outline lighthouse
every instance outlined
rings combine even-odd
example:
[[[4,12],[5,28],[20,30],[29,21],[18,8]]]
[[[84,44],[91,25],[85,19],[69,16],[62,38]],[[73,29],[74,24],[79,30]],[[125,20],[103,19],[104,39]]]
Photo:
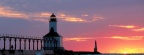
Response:
[[[48,33],[43,37],[44,41],[44,50],[49,50],[60,49],[64,49],[63,46],[63,37],[62,36],[58,34],[57,29],[57,19],[55,15],[54,16],[54,12],[50,17],[49,22],[49,33]]]

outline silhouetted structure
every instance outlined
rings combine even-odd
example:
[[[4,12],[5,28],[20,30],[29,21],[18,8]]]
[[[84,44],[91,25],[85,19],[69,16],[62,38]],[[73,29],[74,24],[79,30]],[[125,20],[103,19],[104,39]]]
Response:
[[[57,33],[57,19],[55,15],[54,16],[54,12],[50,17],[49,24],[49,33],[48,33],[44,36],[42,37],[44,38],[33,38],[21,36],[22,37],[15,35],[0,35],[0,39],[3,39],[4,43],[4,47],[2,51],[1,49],[1,51],[3,54],[4,52],[7,53],[7,50],[5,49],[6,45],[5,47],[6,44],[6,40],[9,40],[9,46],[10,48],[8,49],[10,53],[12,52],[13,54],[16,50],[16,53],[18,50],[21,55],[24,51],[25,53],[23,55],[28,52],[30,52],[30,53],[35,51],[35,48],[38,48],[36,49],[38,52],[39,48],[37,47],[39,47],[38,43],[41,43],[41,48],[40,50],[44,49],[46,55],[47,54],[51,54],[49,53],[55,54],[59,54],[70,55],[79,54],[77,55],[82,54],[100,54],[97,50],[97,44],[95,40],[95,43],[94,52],[89,52],[77,51],[77,52],[66,50],[64,49],[63,45],[62,41],[63,43],[63,37]],[[11,42],[13,39],[15,44],[14,45],[15,48],[13,50],[13,45],[11,45]],[[24,44],[24,48],[23,51],[21,45],[23,40]],[[30,50],[26,50],[26,42],[28,42],[28,49]],[[29,47],[32,46],[29,44],[32,44],[33,48]],[[17,50],[18,47],[16,46],[19,45],[19,49]],[[36,47],[34,44],[36,41]],[[16,42],[19,41],[19,44]],[[30,49],[33,49],[31,52]]]
[[[63,43],[62,39],[63,41],[63,37],[58,34],[57,31],[57,19],[55,15],[54,16],[54,12],[50,17],[49,24],[49,30],[50,30],[48,34],[47,34],[42,38],[45,40],[44,43],[44,50],[52,50],[59,49],[64,50],[63,45],[62,41]],[[52,41],[49,41],[51,42],[46,41],[47,39]]]
[[[0,39],[3,39],[4,45],[3,51],[4,50],[6,49],[6,40],[9,40],[9,48],[10,46],[9,50],[13,50],[17,50],[18,47],[16,46],[19,45],[19,50],[22,50],[21,48],[22,48],[21,45],[22,43],[20,42],[24,41],[24,49],[23,50],[27,50],[26,49],[26,43],[28,40],[29,44],[29,47],[28,45],[30,51],[30,42],[33,41],[33,50],[35,50],[34,47],[34,43],[36,40],[37,46],[36,45],[38,51],[38,44],[40,41],[41,45],[41,49],[42,47],[42,45],[43,39],[33,38],[19,37],[15,35],[11,35],[5,34],[7,35],[2,34],[4,35],[0,35]],[[12,49],[13,47],[13,45],[11,45],[11,42],[13,39],[15,44],[14,45],[14,46],[16,48]],[[19,41],[19,44],[16,42]]]
[[[97,43],[95,39],[95,43],[94,52],[97,52]]]

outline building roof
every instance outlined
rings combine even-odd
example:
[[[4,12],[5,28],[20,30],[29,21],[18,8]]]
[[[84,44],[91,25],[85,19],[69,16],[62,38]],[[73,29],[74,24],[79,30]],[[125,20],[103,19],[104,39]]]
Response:
[[[49,17],[56,17],[54,14],[54,13]]]
[[[48,33],[43,37],[61,37],[56,31],[55,33],[53,28],[51,28],[49,33]]]
[[[60,37],[60,35],[56,32],[50,32],[43,37]]]

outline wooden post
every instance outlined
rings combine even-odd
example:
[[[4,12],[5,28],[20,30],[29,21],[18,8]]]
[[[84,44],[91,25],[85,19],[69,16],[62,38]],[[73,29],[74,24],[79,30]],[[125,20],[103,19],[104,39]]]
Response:
[[[42,39],[41,41],[41,50],[42,48]]]
[[[26,50],[26,39],[24,39],[24,50]]]
[[[11,47],[11,36],[9,39],[9,49],[12,50]]]
[[[37,51],[38,49],[38,39],[37,41]]]
[[[3,38],[4,42],[4,51],[5,49],[5,44],[6,38],[5,37]]]
[[[16,38],[14,39],[15,43],[15,51],[16,49]]]
[[[29,38],[29,51],[30,49],[30,42],[31,40]]]
[[[34,49],[34,44],[35,40],[33,38],[33,51]]]
[[[20,43],[20,51],[21,49],[21,38],[19,39]]]

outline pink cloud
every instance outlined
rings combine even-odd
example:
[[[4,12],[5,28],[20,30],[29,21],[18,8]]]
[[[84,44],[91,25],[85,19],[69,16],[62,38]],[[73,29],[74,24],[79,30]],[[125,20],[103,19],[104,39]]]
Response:
[[[77,37],[73,37],[71,38],[64,38],[64,41],[77,41],[77,42],[90,40],[90,39],[94,39],[92,38],[87,38]]]
[[[144,36],[113,36],[111,37],[103,37],[106,38],[110,38],[114,39],[127,40],[140,40],[144,39]]]
[[[139,32],[143,32],[144,30],[144,28],[142,27],[137,26],[133,25],[108,25],[112,27],[117,27],[129,29],[133,31]]]
[[[132,25],[108,25],[114,27],[126,28],[131,29],[132,28],[136,28],[136,26]]]
[[[136,29],[131,29],[134,31],[139,32],[143,32],[144,30],[144,28],[138,28]]]

